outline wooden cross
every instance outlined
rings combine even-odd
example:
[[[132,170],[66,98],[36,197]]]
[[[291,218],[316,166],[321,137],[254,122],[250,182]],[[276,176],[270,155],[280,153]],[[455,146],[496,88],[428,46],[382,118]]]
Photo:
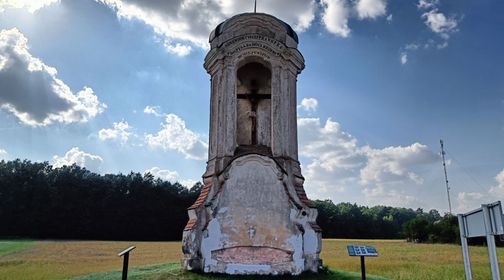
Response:
[[[248,99],[251,105],[251,116],[250,116],[252,124],[251,133],[251,144],[253,145],[257,145],[257,107],[260,100],[265,99],[271,99],[271,95],[263,94],[259,94],[257,93],[258,89],[254,89],[250,92],[252,93],[241,94],[237,94],[237,98],[240,99]]]

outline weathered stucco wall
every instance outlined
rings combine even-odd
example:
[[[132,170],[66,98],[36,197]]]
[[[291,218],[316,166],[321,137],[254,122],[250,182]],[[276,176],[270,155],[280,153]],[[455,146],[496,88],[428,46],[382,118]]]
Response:
[[[224,184],[216,202],[213,218],[210,222],[202,240],[202,254],[204,258],[204,271],[228,273],[242,273],[253,265],[264,265],[259,273],[280,273],[301,272],[304,268],[304,261],[300,260],[302,253],[302,234],[290,217],[292,206],[283,185],[283,174],[272,159],[262,156],[251,155],[237,159],[233,162],[229,171],[229,177]],[[272,258],[272,254],[278,256],[278,258]],[[232,264],[232,270],[228,265]]]

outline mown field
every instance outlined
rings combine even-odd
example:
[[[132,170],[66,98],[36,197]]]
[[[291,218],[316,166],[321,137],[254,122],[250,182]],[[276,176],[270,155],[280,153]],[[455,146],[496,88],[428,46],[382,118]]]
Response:
[[[179,242],[124,242],[102,241],[7,241],[0,241],[0,279],[27,279],[70,279],[75,278],[83,280],[100,279],[117,279],[123,260],[115,255],[123,249],[131,245],[137,246],[130,256],[131,279],[221,279],[218,275],[209,277],[185,272],[177,265],[182,255]],[[380,256],[376,258],[366,258],[367,273],[391,279],[416,279],[420,280],[439,279],[464,279],[464,270],[460,246],[454,245],[426,244],[414,244],[399,240],[358,240],[324,239],[322,257],[325,264],[337,271],[325,276],[303,276],[298,279],[359,279],[360,264],[358,258],[347,256],[346,245],[353,244],[362,244],[373,245],[378,249]],[[474,279],[491,279],[486,247],[470,247]],[[504,272],[504,248],[498,248],[498,254],[502,272]]]

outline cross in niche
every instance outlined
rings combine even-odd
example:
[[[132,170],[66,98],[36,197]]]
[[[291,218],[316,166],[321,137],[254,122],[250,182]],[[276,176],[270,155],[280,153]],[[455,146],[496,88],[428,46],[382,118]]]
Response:
[[[257,145],[257,107],[260,101],[264,99],[271,99],[271,96],[266,94],[258,94],[258,89],[254,87],[253,86],[250,93],[242,94],[237,94],[237,98],[240,99],[248,99],[251,105],[251,112],[250,116],[251,120],[251,144],[253,145]],[[255,85],[254,81],[252,81],[252,84]]]

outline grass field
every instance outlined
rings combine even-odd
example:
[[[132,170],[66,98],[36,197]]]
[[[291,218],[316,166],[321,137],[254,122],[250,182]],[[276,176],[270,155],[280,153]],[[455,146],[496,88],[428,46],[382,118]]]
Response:
[[[124,242],[102,241],[0,241],[0,279],[32,280],[37,279],[68,279],[76,277],[80,280],[109,279],[116,279],[123,262],[116,254],[130,245],[138,246],[130,255],[130,279],[179,279],[183,280],[222,279],[215,276],[209,277],[183,271],[178,264],[182,255],[180,242]],[[359,279],[360,263],[358,258],[347,256],[346,245],[353,244],[362,244],[373,245],[378,249],[380,256],[375,258],[366,258],[366,266],[368,274],[377,275],[392,279],[428,280],[433,279],[464,279],[464,270],[460,247],[456,245],[422,244],[414,244],[399,240],[344,240],[324,239],[322,257],[326,265],[338,271],[326,276],[305,276],[295,279]],[[486,247],[471,247],[470,250],[474,279],[491,279]],[[504,272],[504,248],[498,248],[498,254],[502,272]]]

